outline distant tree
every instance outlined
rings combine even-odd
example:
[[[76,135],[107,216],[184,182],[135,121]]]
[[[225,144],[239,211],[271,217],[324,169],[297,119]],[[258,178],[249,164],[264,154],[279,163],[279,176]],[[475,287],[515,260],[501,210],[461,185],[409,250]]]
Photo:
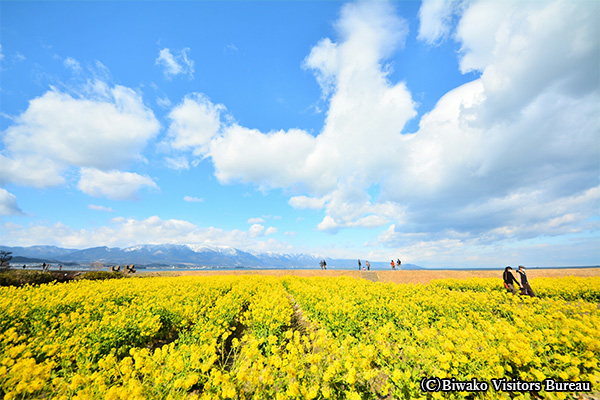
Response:
[[[6,251],[0,251],[0,268],[5,269],[9,268],[10,266],[10,261],[13,257],[11,256],[12,252]]]

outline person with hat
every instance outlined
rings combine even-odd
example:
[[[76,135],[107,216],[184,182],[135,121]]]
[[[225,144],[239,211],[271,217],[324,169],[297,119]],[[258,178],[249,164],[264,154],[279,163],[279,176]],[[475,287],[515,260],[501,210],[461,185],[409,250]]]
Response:
[[[507,266],[503,274],[504,285],[506,289],[511,291],[513,295],[516,294],[516,290],[514,285],[515,283],[519,285],[517,281],[514,277],[512,273],[512,268],[509,266]]]
[[[535,295],[528,281],[528,279],[525,272],[525,267],[521,265],[518,268],[517,272],[520,276],[521,280],[521,294],[524,295],[528,295],[531,297],[535,297]]]

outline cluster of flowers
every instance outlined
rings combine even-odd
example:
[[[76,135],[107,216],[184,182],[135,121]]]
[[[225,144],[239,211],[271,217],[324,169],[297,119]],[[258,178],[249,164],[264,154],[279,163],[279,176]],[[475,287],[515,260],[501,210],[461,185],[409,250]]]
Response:
[[[559,299],[571,301],[583,300],[596,303],[600,302],[600,277],[589,277],[585,278],[569,276],[570,277],[552,278],[536,278],[530,279],[531,284],[534,289],[536,296],[549,299]],[[501,283],[499,286],[497,278],[470,278],[468,279],[441,279],[433,281],[430,286],[441,287],[454,290],[469,291],[505,291]]]
[[[386,284],[348,278],[309,278],[230,275],[206,277],[142,278],[108,281],[89,281],[0,289],[0,392],[5,399],[48,397],[62,399],[357,399],[426,397],[418,385],[422,377],[452,377],[458,380],[503,378],[537,382],[546,378],[564,381],[591,381],[594,391],[600,389],[599,341],[600,313],[597,304],[576,298],[566,301],[552,292],[544,298],[517,297],[491,288],[486,281],[468,283],[469,287],[446,281],[423,286]],[[528,393],[484,393],[485,398],[534,398]],[[431,397],[466,398],[474,394],[457,392],[448,394],[432,393]],[[572,289],[557,279],[569,297],[589,291]],[[572,286],[586,287],[596,278],[582,278]],[[567,398],[567,393],[540,393],[544,397]]]
[[[417,285],[374,284],[350,279],[341,280],[295,279],[284,282],[310,319],[315,321],[338,338],[354,337],[360,343],[374,346],[378,352],[374,367],[393,384],[393,398],[419,398],[423,395],[418,384],[422,377],[455,378],[463,382],[475,378],[488,381],[502,378],[526,381],[541,381],[547,378],[563,381],[590,381],[597,392],[600,382],[600,368],[598,363],[600,351],[600,314],[597,304],[580,300],[576,302],[551,298],[545,299],[515,296],[502,290],[450,290],[435,283],[423,286]],[[432,398],[473,398],[472,392],[432,393]],[[482,395],[486,398],[510,397],[508,393],[491,391]],[[548,398],[566,398],[568,393],[537,393]],[[596,278],[581,278],[572,282],[585,286]],[[514,393],[511,398],[535,398],[528,393]],[[565,280],[558,279],[556,284],[561,285]],[[574,293],[573,288],[566,288],[567,292]],[[501,281],[497,279],[495,284],[501,287]]]

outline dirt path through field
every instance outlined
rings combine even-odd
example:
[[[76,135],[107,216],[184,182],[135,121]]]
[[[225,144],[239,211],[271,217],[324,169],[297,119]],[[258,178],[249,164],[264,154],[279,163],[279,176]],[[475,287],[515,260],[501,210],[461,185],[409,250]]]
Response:
[[[361,271],[361,278],[369,280],[373,282],[378,282],[379,280],[377,272],[373,271]]]

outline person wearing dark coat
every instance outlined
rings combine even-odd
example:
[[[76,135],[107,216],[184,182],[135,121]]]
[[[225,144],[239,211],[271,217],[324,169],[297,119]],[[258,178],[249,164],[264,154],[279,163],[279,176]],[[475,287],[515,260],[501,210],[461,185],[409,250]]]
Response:
[[[535,295],[528,281],[527,275],[526,275],[524,266],[520,265],[518,268],[517,272],[520,276],[521,280],[521,294],[524,295],[528,295],[531,297],[535,297]]]
[[[512,273],[512,268],[509,266],[507,266],[504,271],[503,275],[504,285],[506,289],[511,291],[513,293],[511,294],[516,294],[515,284],[519,285],[517,281],[514,277]]]

